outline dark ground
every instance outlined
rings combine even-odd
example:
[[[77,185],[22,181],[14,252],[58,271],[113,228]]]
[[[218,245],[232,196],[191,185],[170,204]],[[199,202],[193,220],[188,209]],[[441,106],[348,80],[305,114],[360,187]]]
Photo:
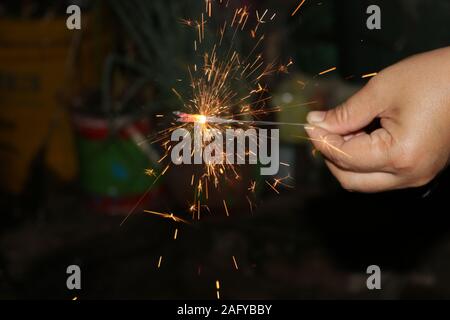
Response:
[[[1,265],[0,298],[72,299],[75,295],[81,299],[210,299],[216,298],[215,281],[220,280],[222,298],[238,299],[365,298],[436,298],[450,297],[449,283],[450,243],[448,235],[448,211],[443,206],[447,189],[439,185],[431,195],[423,198],[423,190],[375,196],[354,195],[340,192],[325,196],[315,192],[298,190],[267,198],[253,214],[234,212],[229,219],[218,215],[207,217],[195,225],[181,225],[177,241],[172,240],[175,225],[171,222],[140,213],[131,217],[126,224],[120,227],[121,217],[106,216],[91,212],[84,207],[76,190],[58,189],[53,192],[32,218],[13,223],[2,232],[0,240]],[[371,263],[381,266],[383,290],[376,292],[367,291],[365,270]],[[66,289],[66,267],[72,264],[80,265],[82,272],[82,291],[71,292]],[[240,269],[234,269],[232,256],[236,257]],[[161,268],[157,268],[159,256],[163,256]]]

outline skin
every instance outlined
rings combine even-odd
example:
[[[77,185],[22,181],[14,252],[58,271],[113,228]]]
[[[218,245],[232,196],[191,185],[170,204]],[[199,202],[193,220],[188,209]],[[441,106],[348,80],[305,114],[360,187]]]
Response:
[[[370,193],[423,186],[435,178],[449,164],[450,154],[450,47],[414,56],[385,69],[375,77],[364,87],[341,106],[327,112],[311,112],[308,116],[309,127],[307,131],[316,149],[322,153],[328,167],[344,188],[351,191]],[[368,134],[362,130],[373,122],[377,117],[382,127]]]

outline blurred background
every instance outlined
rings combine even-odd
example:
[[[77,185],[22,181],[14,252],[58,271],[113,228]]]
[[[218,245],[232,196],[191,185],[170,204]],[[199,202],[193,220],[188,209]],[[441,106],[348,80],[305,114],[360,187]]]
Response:
[[[71,1],[1,0],[0,8],[0,299],[133,299],[216,299],[215,281],[220,279],[222,299],[287,299],[346,298],[351,299],[450,298],[450,245],[448,197],[449,181],[447,171],[424,188],[374,195],[351,194],[343,191],[305,139],[293,138],[303,132],[281,127],[281,161],[291,164],[278,175],[292,177],[288,183],[296,188],[280,186],[278,194],[269,188],[250,170],[244,170],[244,181],[259,180],[253,210],[236,196],[248,185],[236,183],[222,191],[232,200],[229,205],[230,217],[224,216],[223,207],[212,207],[213,213],[192,225],[180,226],[177,239],[173,239],[175,224],[143,213],[143,209],[175,212],[178,216],[189,217],[186,207],[191,192],[183,187],[190,169],[177,168],[157,181],[146,169],[162,170],[156,160],[161,152],[155,144],[137,144],[161,129],[156,117],[181,108],[171,89],[176,80],[186,76],[185,66],[192,61],[192,39],[179,22],[181,18],[197,17],[205,5],[203,1],[89,0]],[[297,104],[315,101],[314,109],[328,109],[342,102],[367,82],[363,75],[375,72],[412,54],[450,45],[450,2],[446,0],[347,0],[306,1],[298,13],[291,16],[299,0],[241,0],[242,4],[261,10],[269,8],[278,12],[275,22],[267,26],[264,54],[268,60],[295,61],[288,74],[278,74],[269,85],[274,99],[269,106]],[[66,268],[73,263],[82,268],[82,291],[72,292],[66,289]],[[373,264],[381,266],[383,290],[371,292],[366,289],[366,268]],[[66,7],[77,3],[82,9],[82,30],[69,31],[66,27]],[[271,120],[304,122],[309,108],[286,108],[273,116]],[[367,6],[379,4],[382,14],[382,30],[366,29]],[[135,207],[135,212],[122,227],[121,220]],[[336,71],[319,77],[318,73],[336,66]]]

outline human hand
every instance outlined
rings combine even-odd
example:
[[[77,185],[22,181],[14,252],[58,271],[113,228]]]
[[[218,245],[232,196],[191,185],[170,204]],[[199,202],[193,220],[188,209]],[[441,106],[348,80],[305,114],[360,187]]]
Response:
[[[449,163],[450,149],[450,48],[445,48],[409,58],[384,70],[375,77],[361,90],[340,106],[327,112],[311,112],[308,116],[310,127],[306,130],[316,148],[324,155],[327,166],[345,189],[368,193],[422,186],[431,181]],[[378,117],[382,127],[368,134],[362,131]]]

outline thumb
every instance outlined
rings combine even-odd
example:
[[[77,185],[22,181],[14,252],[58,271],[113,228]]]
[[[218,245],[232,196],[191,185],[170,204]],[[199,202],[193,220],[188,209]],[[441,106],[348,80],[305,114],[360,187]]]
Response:
[[[380,113],[380,105],[377,101],[376,96],[373,92],[372,86],[365,86],[348,100],[336,108],[327,112],[313,111],[308,114],[307,121],[312,125],[320,127],[335,134],[346,135],[359,131],[369,125]]]

